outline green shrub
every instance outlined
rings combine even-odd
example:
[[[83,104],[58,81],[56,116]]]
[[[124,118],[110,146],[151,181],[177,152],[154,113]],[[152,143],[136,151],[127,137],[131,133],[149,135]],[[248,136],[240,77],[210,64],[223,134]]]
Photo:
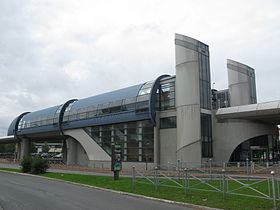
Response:
[[[31,172],[32,158],[31,156],[24,156],[24,157],[21,162],[20,164],[21,166],[21,171],[25,173]]]
[[[46,172],[49,167],[48,160],[46,159],[44,159],[40,157],[34,157],[32,161],[31,168],[31,173],[36,174],[41,174],[46,173]]]

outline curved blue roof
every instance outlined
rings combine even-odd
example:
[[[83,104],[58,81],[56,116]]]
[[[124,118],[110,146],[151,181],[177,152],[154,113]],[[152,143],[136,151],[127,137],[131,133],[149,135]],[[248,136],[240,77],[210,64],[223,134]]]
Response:
[[[16,117],[9,126],[7,134],[7,136],[14,135],[14,133],[16,122],[18,118],[19,117]]]
[[[121,89],[106,93],[90,97],[82,99],[79,100],[74,103],[71,109],[78,109],[83,108],[94,105],[103,104],[107,102],[110,102],[124,99],[129,98],[136,97],[140,89],[145,83],[137,85]]]
[[[11,124],[8,131],[8,135],[20,135],[47,132],[52,132],[54,131],[63,136],[63,130],[89,126],[119,123],[121,122],[134,121],[146,119],[150,119],[154,124],[156,96],[156,93],[160,83],[164,79],[171,77],[168,75],[162,75],[152,82],[148,82],[113,91],[106,93],[78,100],[76,99],[71,99],[63,104],[30,113],[24,113],[16,118]]]
[[[23,120],[30,120],[36,118],[42,117],[50,115],[54,115],[58,109],[61,105],[56,105],[58,106],[55,106],[48,108],[40,110],[33,112],[31,112],[27,114],[23,117]]]

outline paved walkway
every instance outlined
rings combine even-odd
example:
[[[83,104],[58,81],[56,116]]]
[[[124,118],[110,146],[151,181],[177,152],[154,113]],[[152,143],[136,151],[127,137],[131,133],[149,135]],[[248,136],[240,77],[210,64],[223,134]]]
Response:
[[[94,168],[83,167],[75,166],[69,166],[51,165],[51,168],[48,169],[48,172],[66,173],[77,174],[99,175],[104,176],[112,176],[113,174],[110,170],[106,169]],[[0,168],[5,168],[20,169],[20,168],[19,164],[0,161]],[[128,170],[127,173],[122,174],[124,175],[129,175]]]

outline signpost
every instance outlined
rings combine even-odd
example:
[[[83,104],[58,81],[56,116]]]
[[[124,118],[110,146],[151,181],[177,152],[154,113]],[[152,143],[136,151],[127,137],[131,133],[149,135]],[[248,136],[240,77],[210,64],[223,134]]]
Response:
[[[114,180],[119,180],[119,171],[123,170],[122,169],[122,146],[118,144],[114,145],[113,143],[112,148],[112,154],[111,169],[114,173]]]

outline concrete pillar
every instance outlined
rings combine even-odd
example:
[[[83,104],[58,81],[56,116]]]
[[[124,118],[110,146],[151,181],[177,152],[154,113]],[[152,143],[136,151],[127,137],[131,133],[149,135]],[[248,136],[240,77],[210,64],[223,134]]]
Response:
[[[254,69],[248,66],[238,62],[229,59],[227,60],[228,78],[229,90],[230,100],[230,104],[231,106],[235,106],[251,104],[257,103],[256,90],[255,78],[255,74]]]
[[[23,159],[23,157],[29,155],[30,153],[30,141],[28,139],[22,138],[20,144],[20,159]]]
[[[21,155],[20,151],[21,153],[21,143],[16,143],[15,148],[16,156],[16,160],[20,160],[21,156],[20,153]]]
[[[143,142],[141,141],[143,140],[142,136],[143,132],[142,134],[143,129],[142,127],[142,123],[141,121],[137,123],[137,138],[139,150],[138,151],[139,156],[138,157],[138,161],[141,162],[142,162],[142,153],[143,155],[142,146]]]
[[[156,166],[159,165],[160,165],[160,128],[159,130],[160,126],[160,122],[158,121],[160,121],[158,112],[156,112],[156,126],[154,128],[154,162]]]
[[[201,43],[196,40],[176,33],[175,38],[175,49],[176,71],[176,99],[177,121],[177,159],[182,162],[186,162],[194,164],[201,162],[201,151],[200,106],[199,72],[199,68],[198,53],[200,49],[198,44]]]
[[[67,149],[66,140],[63,140],[62,150],[63,160],[64,163],[67,163]]]
[[[76,165],[77,163],[77,141],[74,139],[70,137],[71,138],[66,139],[67,149],[67,165]]]
[[[124,161],[127,161],[127,155],[126,157],[127,153],[127,123],[125,123],[124,126]]]

